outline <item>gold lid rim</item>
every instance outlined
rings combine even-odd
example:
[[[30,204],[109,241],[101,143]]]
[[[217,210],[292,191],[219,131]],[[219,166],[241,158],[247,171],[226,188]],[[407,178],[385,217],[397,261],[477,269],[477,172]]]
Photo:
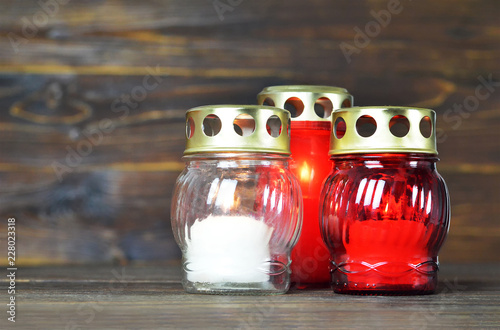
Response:
[[[375,153],[420,153],[438,155],[436,143],[436,115],[434,110],[425,108],[396,106],[364,106],[336,110],[332,115],[331,121],[332,126],[329,155],[335,155]],[[375,125],[375,129],[367,136],[363,136],[357,123],[361,119],[371,121],[370,125]],[[396,124],[406,126],[406,133],[401,133],[402,137],[392,130],[392,126]],[[343,120],[342,136],[336,138],[338,133],[336,123],[339,118]],[[422,127],[422,123],[428,126],[430,133],[426,135]]]
[[[250,105],[242,104],[244,105],[236,104],[218,104],[216,105],[204,105],[195,107],[190,109],[186,111],[186,114],[193,112],[203,110],[201,111],[222,110],[247,110],[254,111],[260,109],[267,109],[272,110],[276,109],[281,110],[285,110],[283,109],[265,105]]]
[[[280,151],[276,151],[276,149],[270,148],[258,148],[260,149],[246,148],[242,147],[238,149],[229,147],[227,148],[219,148],[216,150],[208,148],[190,148],[189,152],[187,150],[182,154],[186,156],[190,155],[202,153],[236,153],[245,152],[249,153],[270,154],[291,155],[291,152]]]
[[[280,85],[265,87],[257,96],[257,100],[259,104],[264,104],[269,98],[275,107],[281,108],[285,108],[287,101],[291,102],[297,109],[302,108],[295,117],[290,118],[293,121],[325,122],[330,122],[331,114],[334,110],[351,106],[353,101],[352,95],[344,88],[331,86],[313,85]],[[317,113],[315,107],[316,103],[323,107],[323,112]]]
[[[201,106],[190,109],[186,112],[186,147],[183,155],[192,155],[197,153],[240,152],[263,153],[290,155],[289,137],[290,121],[290,113],[283,109],[268,106],[250,105],[222,104]],[[209,133],[205,132],[205,120],[208,118],[216,121],[217,130]],[[245,127],[245,123],[253,124]]]
[[[342,108],[335,110],[335,112],[350,111],[373,110],[412,110],[423,111],[425,112],[430,111],[435,112],[433,109],[416,107],[406,106],[395,106],[387,105],[385,106],[355,106],[348,108]]]
[[[273,86],[269,86],[264,88],[259,94],[267,93],[288,92],[299,92],[320,93],[338,93],[349,94],[348,90],[344,88],[340,87],[323,85],[277,85]]]
[[[376,147],[372,149],[343,149],[337,152],[333,151],[329,151],[329,155],[335,155],[358,154],[369,154],[373,153],[377,154],[382,153],[417,153],[421,154],[422,153],[427,154],[438,155],[437,151],[429,149],[411,148],[381,148],[377,149]]]

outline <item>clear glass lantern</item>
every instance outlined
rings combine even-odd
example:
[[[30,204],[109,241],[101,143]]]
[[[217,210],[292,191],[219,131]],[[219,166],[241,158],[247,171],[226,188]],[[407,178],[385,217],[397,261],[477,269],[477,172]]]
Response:
[[[330,172],[332,165],[328,156],[329,149],[331,125],[331,113],[336,109],[350,107],[354,98],[343,88],[324,86],[291,85],[289,86],[276,86],[266,87],[258,96],[258,103],[283,108],[291,112],[291,135],[290,146],[292,159],[291,170],[300,182],[304,204],[304,219],[301,235],[296,245],[292,251],[292,284],[301,289],[320,287],[328,287],[330,280],[329,267],[330,255],[321,237],[318,212],[319,208],[319,198],[323,182]]]
[[[186,167],[177,180],[171,208],[171,219],[174,235],[183,255],[183,285],[186,291],[192,293],[225,294],[274,294],[285,293],[290,285],[290,253],[299,236],[302,219],[302,201],[300,187],[296,179],[289,170],[289,114],[285,110],[263,106],[240,106],[224,105],[193,108],[187,112],[186,129],[187,141],[185,155]]]
[[[323,238],[332,255],[332,285],[335,292],[355,294],[426,294],[436,291],[438,267],[438,253],[449,230],[450,212],[449,195],[444,181],[436,169],[437,155],[435,133],[435,114],[433,110],[396,107],[361,107],[336,111],[332,117],[333,124],[330,151],[333,168],[322,190],[320,214]]]

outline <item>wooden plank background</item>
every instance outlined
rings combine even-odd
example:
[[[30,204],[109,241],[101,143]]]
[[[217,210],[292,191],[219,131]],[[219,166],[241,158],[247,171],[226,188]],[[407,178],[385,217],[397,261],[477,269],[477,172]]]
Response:
[[[181,157],[184,146],[184,111],[196,105],[225,103],[256,103],[256,94],[265,86],[284,84],[320,84],[346,87],[354,96],[356,105],[411,105],[434,108],[438,114],[440,162],[438,168],[448,183],[452,200],[452,224],[448,240],[441,254],[442,262],[500,262],[500,149],[500,3],[496,0],[409,0],[315,1],[142,0],[92,0],[86,1],[48,0],[41,1],[0,1],[0,223],[13,216],[17,218],[18,264],[90,263],[137,260],[177,259],[180,255],[170,231],[169,210],[173,184],[183,165]],[[357,40],[358,48],[347,61],[339,45],[355,45],[356,29],[368,28],[369,40]],[[373,13],[394,10],[383,26],[377,25]],[[481,90],[480,99],[475,95],[481,79],[495,81]],[[6,225],[1,225],[0,245],[6,248]],[[59,164],[59,172],[54,172],[54,164]]]

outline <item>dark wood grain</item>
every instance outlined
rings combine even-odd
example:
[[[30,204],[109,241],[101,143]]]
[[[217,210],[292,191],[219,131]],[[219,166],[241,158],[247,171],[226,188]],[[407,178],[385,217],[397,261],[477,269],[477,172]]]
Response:
[[[118,266],[52,267],[24,268],[18,271],[17,312],[16,325],[24,329],[41,328],[61,329],[66,328],[122,329],[237,328],[377,328],[500,328],[500,297],[499,266],[474,264],[468,266],[448,264],[442,265],[437,293],[433,295],[421,296],[355,296],[335,294],[329,289],[319,290],[292,290],[285,295],[273,296],[217,296],[188,294],[183,291],[180,282],[180,266],[171,264],[157,265],[144,264],[124,267]]]
[[[0,2],[0,218],[15,216],[19,223],[20,264],[176,259],[180,255],[170,232],[169,211],[174,181],[184,166],[181,158],[184,145],[184,111],[202,104],[255,103],[257,94],[264,86],[286,84],[322,84],[346,87],[353,95],[356,105],[410,105],[436,109],[440,136],[438,169],[449,185],[452,202],[452,222],[449,236],[440,260],[451,262],[477,262],[500,261],[500,232],[498,228],[500,209],[500,88],[500,39],[499,26],[500,4],[495,0],[400,1],[400,13],[391,15],[390,23],[347,61],[340,47],[342,43],[354,44],[355,28],[365,29],[367,23],[375,20],[370,11],[387,10],[388,1],[244,1],[224,13],[221,20],[211,1],[148,0],[81,1],[59,6],[47,21],[27,34],[26,26],[42,18],[44,10],[36,1]],[[474,98],[483,78],[495,81],[472,111],[452,109]],[[88,154],[75,159],[73,153],[86,147]],[[104,122],[113,126],[107,132],[99,128]],[[55,165],[65,166],[63,171],[54,171]],[[130,104],[123,100],[124,96],[133,98]],[[0,235],[4,235],[6,226],[0,226]]]
[[[347,66],[339,45],[341,41],[352,42],[355,34],[353,28],[357,26],[363,29],[368,22],[374,19],[370,11],[387,9],[388,1],[383,0],[371,1],[334,3],[323,1],[306,2],[292,1],[285,3],[277,1],[245,2],[224,14],[224,21],[220,20],[212,2],[200,0],[187,3],[180,1],[146,1],[139,4],[132,0],[107,2],[91,1],[63,6],[28,42],[19,47],[19,52],[8,62],[44,72],[81,69],[80,73],[105,71],[110,73],[127,72],[126,67],[136,71],[143,66],[161,64],[166,73],[183,76],[260,76],[309,79],[332,78],[330,73],[371,76],[375,73],[394,73],[419,75],[423,72],[436,76],[469,79],[471,69],[487,72],[496,65],[495,60],[499,55],[498,36],[494,31],[499,11],[497,3],[493,0],[473,1],[441,1],[437,4],[431,1],[412,2],[400,1],[401,13],[392,16],[389,25]],[[2,31],[23,34],[22,17],[32,20],[40,8],[28,0],[4,5]],[[2,56],[12,56],[13,50],[6,38]],[[3,70],[17,71],[14,65]],[[39,56],[40,53],[53,56]],[[72,67],[63,69],[60,65]]]

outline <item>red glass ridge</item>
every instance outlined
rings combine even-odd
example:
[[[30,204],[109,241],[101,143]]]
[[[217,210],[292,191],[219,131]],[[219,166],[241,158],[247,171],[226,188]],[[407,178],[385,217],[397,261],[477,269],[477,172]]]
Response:
[[[422,294],[434,292],[437,282],[438,260],[438,252],[443,243],[449,227],[449,197],[444,181],[435,169],[436,157],[431,155],[403,154],[379,154],[375,155],[339,156],[332,157],[334,166],[332,172],[326,181],[321,197],[321,225],[323,238],[330,251],[332,257],[331,274],[334,291],[340,293],[363,294]]]

